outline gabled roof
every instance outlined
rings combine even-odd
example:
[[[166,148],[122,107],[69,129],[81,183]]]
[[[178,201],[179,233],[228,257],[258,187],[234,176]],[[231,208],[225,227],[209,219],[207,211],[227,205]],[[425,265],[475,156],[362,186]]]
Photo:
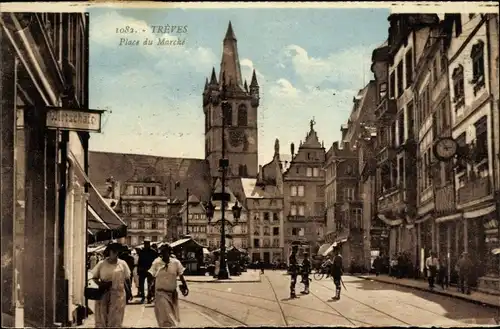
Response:
[[[122,192],[124,189],[125,182],[136,181],[146,182],[152,178],[162,186],[162,195],[168,196],[172,199],[185,200],[186,190],[188,187],[192,194],[203,200],[208,200],[211,192],[211,179],[208,161],[201,159],[176,158],[145,155],[89,151],[89,177],[99,191],[105,195],[107,189],[106,180],[112,175],[114,180],[120,183]],[[180,183],[176,189],[176,182]]]

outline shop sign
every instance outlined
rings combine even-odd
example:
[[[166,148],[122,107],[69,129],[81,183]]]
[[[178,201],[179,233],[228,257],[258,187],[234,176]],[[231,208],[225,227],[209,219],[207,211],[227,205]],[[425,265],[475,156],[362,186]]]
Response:
[[[53,107],[47,109],[46,125],[48,129],[56,129],[76,131],[97,132],[101,132],[101,117],[104,111],[98,110],[78,109],[57,108]]]

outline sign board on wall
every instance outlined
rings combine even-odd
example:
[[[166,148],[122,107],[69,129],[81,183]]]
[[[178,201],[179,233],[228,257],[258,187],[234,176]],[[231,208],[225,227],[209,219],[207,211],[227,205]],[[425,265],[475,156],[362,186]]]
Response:
[[[76,131],[97,132],[101,132],[101,116],[104,111],[100,110],[58,108],[53,107],[47,109],[46,127],[50,129],[56,129]]]

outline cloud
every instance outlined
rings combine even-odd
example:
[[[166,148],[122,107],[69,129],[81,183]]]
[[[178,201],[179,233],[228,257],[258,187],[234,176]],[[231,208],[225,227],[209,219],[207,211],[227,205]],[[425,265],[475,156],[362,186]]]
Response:
[[[346,88],[355,88],[362,87],[363,79],[367,81],[371,78],[368,74],[371,63],[371,52],[376,46],[374,45],[365,47],[359,46],[345,49],[331,54],[324,58],[316,58],[311,56],[304,48],[293,44],[284,48],[281,54],[281,60],[280,65],[286,66],[291,65],[304,84],[315,86],[320,86],[326,83],[331,86],[341,89]]]

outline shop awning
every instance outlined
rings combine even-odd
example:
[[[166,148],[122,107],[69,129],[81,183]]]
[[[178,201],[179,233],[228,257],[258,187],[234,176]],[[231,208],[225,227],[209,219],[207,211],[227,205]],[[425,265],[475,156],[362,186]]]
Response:
[[[328,248],[332,245],[327,243],[328,244],[325,244],[321,245],[317,253],[319,255],[323,255],[326,250],[328,250]]]
[[[438,223],[442,223],[444,222],[457,220],[461,218],[462,217],[462,213],[455,213],[457,214],[446,215],[448,216],[443,216],[436,218],[435,222]]]
[[[388,218],[385,215],[381,214],[377,214],[378,218],[384,222],[386,224],[390,226],[402,225],[403,221],[402,219],[398,219],[392,220]]]
[[[87,229],[91,232],[91,237],[89,239],[91,243],[125,237],[127,234],[127,226],[99,193],[81,167],[70,153],[68,159],[76,175],[87,183],[89,187],[89,197],[87,205],[87,219],[88,225]]]
[[[496,206],[494,205],[488,207],[472,211],[466,212],[465,211],[463,215],[465,219],[471,219],[488,215],[492,213],[496,210]]]

